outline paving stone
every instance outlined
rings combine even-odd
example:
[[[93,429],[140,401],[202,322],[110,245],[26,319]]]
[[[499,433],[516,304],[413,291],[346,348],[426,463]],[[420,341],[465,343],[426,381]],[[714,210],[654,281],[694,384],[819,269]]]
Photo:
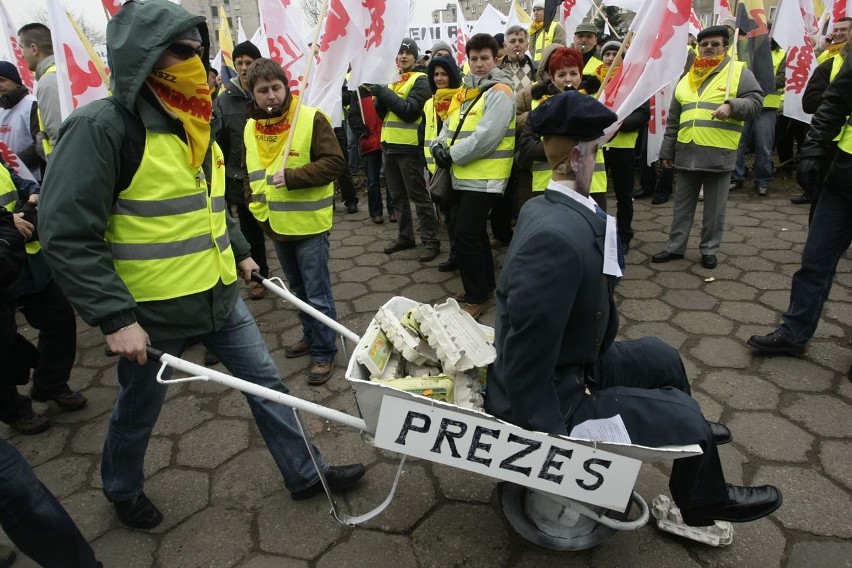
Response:
[[[847,568],[852,567],[852,543],[846,542],[823,542],[809,541],[794,544],[788,559],[787,568]]]
[[[369,287],[373,290],[382,292],[394,292],[412,285],[412,278],[408,275],[389,274],[374,278]]]
[[[83,454],[94,454],[101,455],[108,426],[108,420],[99,420],[81,426],[73,436],[71,440],[70,448],[74,453]]]
[[[661,322],[670,319],[672,312],[672,308],[666,304],[658,300],[635,300],[629,299],[621,302],[619,308],[619,313],[622,317],[631,319],[635,321],[647,322],[656,321]]]
[[[82,488],[87,481],[88,473],[94,464],[94,459],[90,457],[81,457],[67,456],[57,458],[44,463],[34,469],[37,477],[58,499],[62,499]]]
[[[250,408],[244,396],[240,391],[233,390],[220,398],[217,409],[217,414],[223,416],[253,420]]]
[[[753,302],[737,302],[721,301],[718,307],[718,313],[723,316],[738,322],[754,324],[764,324],[769,325],[775,322],[776,316],[774,311],[759,305]]]
[[[117,527],[119,523],[111,505],[100,490],[85,490],[74,494],[64,499],[61,503],[73,520],[87,541],[92,541],[111,529]]]
[[[784,497],[784,504],[772,515],[787,529],[799,531],[816,536],[835,537],[846,539],[852,538],[852,525],[849,521],[849,513],[852,502],[849,492],[841,489],[806,465],[801,467],[783,466],[763,466],[759,468],[753,484],[760,485],[768,483],[776,485],[781,490]]]
[[[105,566],[120,566],[124,568],[148,568],[154,565],[154,555],[157,545],[154,536],[136,531],[120,528],[108,532],[92,543],[96,556]]]
[[[529,546],[526,546],[520,549],[520,554],[515,562],[511,564],[512,568],[541,568],[545,566],[552,566],[562,568],[587,568],[590,564],[591,551],[553,552]]]
[[[435,485],[420,464],[414,464],[407,461],[400,479],[396,494],[392,502],[382,514],[363,524],[364,528],[374,528],[393,533],[406,533],[411,530],[423,515],[433,507],[437,501]],[[371,467],[364,479],[354,490],[350,491],[347,499],[352,510],[360,513],[372,509],[388,495],[399,464],[379,463]]]
[[[454,503],[441,506],[425,519],[412,534],[414,549],[421,566],[453,566],[469,568],[490,568],[506,565],[510,552],[506,526],[498,513],[488,506]],[[481,554],[471,545],[476,542],[488,542],[488,554]]]
[[[625,531],[618,533],[593,549],[591,557],[590,566],[597,568],[622,565],[629,557],[629,566],[634,567],[645,567],[650,568],[658,566],[661,558],[665,558],[667,562],[686,568],[700,565],[691,558],[685,546],[685,541],[681,539],[667,538],[648,538],[657,529],[651,526],[647,526],[637,531]]]
[[[682,311],[670,320],[690,334],[697,335],[703,334],[728,336],[733,329],[733,323],[729,320],[712,312],[704,311]]]
[[[629,339],[639,339],[646,336],[657,337],[674,348],[679,349],[687,339],[687,335],[680,330],[666,323],[654,322],[643,322],[634,324],[626,325],[622,331],[625,337]]]
[[[171,468],[160,472],[147,480],[145,492],[163,514],[164,520],[154,531],[160,533],[165,532],[182,522],[186,519],[209,505],[209,476],[205,473]]]
[[[634,281],[629,283],[622,283],[618,288],[618,295],[624,298],[643,299],[656,298],[664,291],[663,287],[656,283],[645,281]]]
[[[758,292],[754,287],[734,281],[722,280],[717,280],[707,285],[704,289],[707,293],[721,300],[729,301],[746,300],[754,300]]]
[[[10,429],[3,433],[3,437],[13,445],[27,460],[33,467],[37,466],[57,457],[63,452],[70,434],[70,428],[64,426],[52,425],[49,429],[35,436],[18,435],[9,437]]]
[[[202,409],[202,400],[196,396],[183,396],[168,401],[163,407],[158,420],[153,430],[154,434],[165,435],[180,434],[197,426],[212,417],[212,413]]]
[[[778,356],[770,356],[763,359],[758,368],[758,375],[768,380],[783,389],[792,391],[823,392],[831,388],[833,373],[816,365],[807,359]]]
[[[752,271],[764,271],[771,272],[775,267],[775,263],[768,259],[764,258],[752,258],[736,256],[729,259],[728,263],[731,265],[743,270]]]
[[[411,544],[408,538],[400,536],[383,534],[361,529],[356,529],[349,540],[339,543],[326,552],[316,564],[316,568],[360,568],[366,566],[378,568],[418,568],[418,563]]]
[[[490,503],[497,485],[496,481],[485,476],[474,474],[458,468],[438,464],[434,464],[431,469],[437,479],[440,490],[444,497],[449,500],[485,503]]]
[[[276,493],[287,493],[281,475],[268,450],[264,449],[252,449],[242,453],[215,470],[212,477],[212,503],[217,506],[233,509],[240,509],[251,510],[259,508],[268,497]]]
[[[662,300],[676,308],[687,310],[711,310],[717,305],[718,300],[703,291],[695,290],[667,290],[663,295]]]
[[[746,485],[746,478],[748,466],[752,460],[752,456],[740,451],[739,444],[730,443],[719,447],[719,455],[726,482],[738,485]],[[737,432],[732,432],[734,437],[734,441],[738,441]]]
[[[808,347],[807,358],[812,361],[818,364],[829,368],[845,376],[847,374],[850,364],[850,351],[848,342],[842,340],[840,344],[829,342],[812,340]]]
[[[737,432],[735,442],[746,448],[750,454],[766,459],[784,462],[799,462],[806,461],[814,439],[811,435],[789,421],[767,413],[761,412],[750,413],[746,412],[736,412],[727,424],[730,429]]]
[[[333,289],[333,296],[336,301],[339,297],[340,300],[350,300],[358,297],[362,295],[367,291],[367,287],[363,284],[355,282],[346,282],[335,285]]]
[[[788,406],[781,408],[781,412],[810,431],[818,435],[827,437],[848,438],[852,437],[852,405],[827,395],[800,395],[799,399]]]
[[[183,435],[178,445],[177,464],[183,466],[207,469],[215,468],[246,448],[248,443],[248,425],[245,421],[237,420],[217,419],[209,421],[195,429]]]
[[[820,462],[828,475],[838,482],[844,485],[852,491],[852,462],[849,458],[852,442],[845,440],[827,440],[822,442],[819,449],[819,456]]]
[[[279,494],[267,499],[257,513],[258,540],[260,549],[265,552],[275,554],[285,554],[291,557],[310,560],[316,558],[346,532],[350,532],[336,522],[328,515],[329,505],[327,500],[320,496],[304,501],[292,501],[289,496]]]
[[[308,563],[303,560],[298,560],[281,556],[273,556],[260,554],[253,556],[249,559],[237,565],[238,568],[308,568]]]
[[[780,392],[774,385],[750,374],[727,370],[720,370],[709,373],[701,379],[700,388],[721,402],[727,407],[743,410],[772,410],[778,405]]]
[[[744,274],[741,279],[743,283],[748,284],[760,290],[782,290],[789,291],[791,282],[788,276],[771,272],[760,272],[752,271]]]
[[[699,390],[693,390],[692,396],[699,404],[706,419],[711,421],[718,422],[722,421],[722,414],[724,409],[716,400]]]
[[[689,351],[691,354],[704,364],[715,367],[725,367],[745,369],[749,366],[751,359],[748,349],[741,343],[726,337],[707,337],[700,339],[697,346]]]
[[[179,566],[189,568],[202,568],[210,566],[232,566],[240,560],[246,557],[252,548],[251,535],[251,516],[247,513],[214,506],[206,509],[191,517],[187,521],[164,536],[157,552],[157,561],[162,566]]]
[[[146,477],[150,477],[161,470],[169,466],[172,460],[173,442],[168,438],[157,436],[152,436],[149,441],[148,449],[145,456],[144,473]]]
[[[702,283],[702,279],[695,275],[682,271],[677,272],[662,272],[653,277],[652,280],[660,285],[665,289],[699,289]],[[677,264],[675,263],[665,263],[668,264]]]

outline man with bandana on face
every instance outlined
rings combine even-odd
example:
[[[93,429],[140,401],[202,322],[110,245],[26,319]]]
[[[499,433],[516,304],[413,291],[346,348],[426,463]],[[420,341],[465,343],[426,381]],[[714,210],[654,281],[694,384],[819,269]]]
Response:
[[[160,364],[147,358],[147,345],[179,357],[190,339],[197,339],[212,351],[233,375],[278,392],[288,392],[250,312],[238,293],[238,275],[247,281],[258,266],[249,255],[249,247],[225,208],[225,156],[212,140],[210,91],[204,62],[208,61],[208,32],[204,19],[167,0],[127,1],[106,27],[113,98],[80,107],[64,122],[44,180],[41,203],[42,242],[53,272],[86,323],[99,326],[111,351],[121,356],[117,369],[120,388],[109,423],[101,464],[102,488],[124,526],[146,530],[157,526],[164,517],[143,492],[145,450],[167,392],[156,379]],[[246,396],[251,412],[293,499],[306,499],[324,491],[292,409],[255,396]],[[332,491],[343,491],[354,485],[365,471],[362,465],[331,467],[318,460]]]
[[[753,74],[742,62],[734,61],[727,55],[729,40],[727,26],[712,26],[701,31],[698,36],[700,52],[693,65],[677,84],[670,109],[660,155],[664,167],[678,169],[672,223],[668,241],[664,250],[652,256],[652,263],[664,263],[684,257],[700,191],[703,185],[704,207],[700,244],[701,264],[705,269],[715,269],[722,239],[731,174],[735,166],[739,142],[744,122],[756,116],[762,108],[763,94]],[[730,79],[730,92],[726,91]]]

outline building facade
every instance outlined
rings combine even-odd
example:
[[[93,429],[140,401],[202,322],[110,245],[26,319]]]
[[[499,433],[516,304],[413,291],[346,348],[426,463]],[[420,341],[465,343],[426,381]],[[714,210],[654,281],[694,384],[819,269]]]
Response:
[[[189,12],[203,16],[207,19],[210,35],[211,53],[214,54],[219,51],[218,31],[221,25],[218,7],[223,6],[235,46],[237,42],[238,17],[249,40],[259,27],[259,19],[258,4],[256,0],[181,0],[181,5]]]

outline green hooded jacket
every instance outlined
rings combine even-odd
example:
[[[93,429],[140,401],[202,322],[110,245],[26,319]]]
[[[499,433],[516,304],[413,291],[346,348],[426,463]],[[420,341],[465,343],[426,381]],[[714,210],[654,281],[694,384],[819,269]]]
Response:
[[[137,171],[139,160],[127,160],[127,145],[123,146],[127,116],[138,119],[147,131],[168,132],[184,137],[182,125],[162,111],[144,81],[173,37],[193,26],[199,27],[206,54],[209,50],[207,28],[204,19],[167,0],[135,0],[125,4],[107,26],[107,42],[113,101],[99,100],[77,109],[63,123],[44,178],[39,206],[39,233],[48,262],[58,283],[87,323],[99,326],[105,335],[138,321],[153,341],[203,335],[221,327],[238,298],[239,286],[219,283],[208,291],[168,300],[137,303],[114,268],[112,257],[104,236],[122,175]],[[238,262],[249,256],[249,246],[228,214],[228,227],[231,244]],[[209,173],[210,151],[204,166]],[[129,111],[124,117],[116,104]]]

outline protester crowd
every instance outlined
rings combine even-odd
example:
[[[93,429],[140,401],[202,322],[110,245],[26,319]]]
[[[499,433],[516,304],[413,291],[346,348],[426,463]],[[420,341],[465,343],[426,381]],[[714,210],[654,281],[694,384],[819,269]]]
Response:
[[[758,196],[771,192],[774,171],[799,167],[802,192],[792,203],[810,205],[813,222],[782,327],[767,336],[753,336],[748,344],[768,353],[801,354],[815,330],[839,259],[850,243],[847,171],[850,167],[849,90],[848,38],[850,18],[837,21],[804,98],[815,118],[811,127],[782,115],[785,53],[773,44],[776,90],[764,93],[745,64],[732,58],[733,19],[703,30],[684,47],[690,56],[674,93],[659,163],[646,165],[650,104],[635,107],[602,145],[585,147],[603,129],[571,110],[554,114],[556,105],[587,105],[616,76],[629,46],[585,21],[568,37],[559,22],[543,22],[544,4],[535,1],[530,27],[512,26],[497,37],[477,33],[465,45],[466,70],[460,69],[452,46],[438,41],[424,52],[413,39],[403,39],[396,60],[400,80],[390,84],[345,85],[339,125],[292,93],[285,72],[249,41],[237,45],[232,53],[236,76],[224,86],[208,63],[209,43],[205,21],[164,0],[124,6],[106,31],[112,67],[111,98],[86,105],[61,122],[50,29],[31,23],[18,31],[24,59],[39,81],[34,95],[24,85],[14,62],[0,62],[0,138],[32,175],[21,176],[4,159],[0,174],[2,293],[0,297],[0,419],[21,434],[39,434],[51,423],[32,409],[32,400],[53,402],[66,412],[85,407],[87,399],[67,386],[76,351],[76,312],[90,325],[99,326],[118,361],[119,394],[110,421],[101,464],[105,495],[125,526],[144,529],[155,527],[163,517],[143,491],[142,461],[166,393],[146,352],[148,345],[178,355],[193,341],[205,345],[208,362],[222,361],[234,375],[281,392],[288,392],[239,291],[238,278],[269,277],[268,239],[292,292],[325,315],[337,319],[328,261],[336,182],[348,214],[360,211],[351,171],[365,172],[369,218],[376,224],[390,223],[386,256],[420,246],[419,260],[445,272],[458,271],[463,288],[455,297],[475,319],[496,303],[499,318],[508,318],[491,249],[509,246],[510,259],[517,253],[515,225],[530,203],[542,208],[546,193],[574,178],[575,156],[553,136],[583,141],[582,156],[588,163],[587,206],[596,219],[614,211],[606,237],[614,250],[612,278],[622,275],[633,235],[633,200],[649,196],[659,206],[674,196],[672,225],[665,248],[650,259],[655,264],[684,259],[698,200],[704,201],[699,253],[702,267],[712,271],[723,243],[728,194],[743,190],[749,172]],[[33,476],[12,446],[0,441],[1,524],[18,546],[41,563],[59,557],[76,566],[98,566],[91,550],[61,506]],[[291,410],[247,394],[254,417],[293,499],[307,499],[324,490]],[[319,386],[333,377],[337,352],[333,331],[301,312],[302,339],[286,348],[286,357],[310,357],[306,381]],[[314,448],[316,460],[332,491],[346,491],[366,473],[362,465],[327,466]],[[26,522],[66,534],[61,546],[41,546]],[[15,331],[17,310],[39,334],[36,347]],[[693,506],[696,519],[721,518],[717,509]],[[154,33],[134,28],[143,17],[159,24]],[[262,299],[267,290],[255,282],[247,298]],[[781,494],[763,494],[765,515]],[[598,342],[587,356],[596,362],[606,351]],[[678,374],[672,384],[688,398],[689,388]],[[718,429],[697,434],[711,443]],[[728,493],[733,504],[752,495]],[[744,158],[753,150],[755,158],[750,173]],[[688,505],[690,489],[681,488],[679,498]],[[29,397],[17,391],[32,379]],[[531,419],[526,426],[553,431]]]

